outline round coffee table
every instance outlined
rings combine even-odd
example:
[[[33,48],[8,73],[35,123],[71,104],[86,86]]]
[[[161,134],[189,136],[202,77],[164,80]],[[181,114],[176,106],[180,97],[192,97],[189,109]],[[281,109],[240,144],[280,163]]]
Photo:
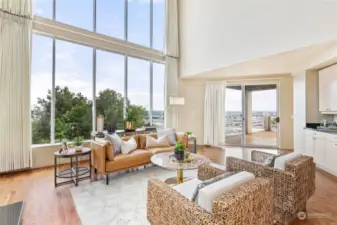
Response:
[[[210,160],[203,156],[198,154],[190,153],[190,159],[188,162],[178,161],[174,158],[174,153],[172,152],[168,152],[164,153],[160,153],[156,154],[151,157],[151,162],[156,165],[166,169],[172,170],[176,170],[177,172],[177,177],[166,179],[165,183],[173,185],[174,184],[179,184],[189,179],[183,177],[183,171],[186,170],[192,170],[197,169],[199,165],[204,164],[210,164]]]

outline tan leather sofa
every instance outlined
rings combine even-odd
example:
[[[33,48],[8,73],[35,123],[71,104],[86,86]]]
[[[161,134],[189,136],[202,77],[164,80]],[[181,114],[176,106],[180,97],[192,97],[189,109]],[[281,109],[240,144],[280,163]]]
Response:
[[[91,141],[92,155],[92,164],[95,170],[95,173],[99,172],[106,175],[106,183],[109,184],[109,179],[108,174],[110,173],[137,167],[145,165],[151,163],[151,156],[158,153],[165,152],[174,152],[174,146],[158,148],[151,148],[145,149],[146,143],[146,135],[149,135],[157,139],[157,134],[141,134],[139,135],[133,135],[137,143],[137,149],[126,155],[120,154],[114,155],[113,145],[108,141],[104,139],[97,138],[93,141]],[[184,145],[187,149],[188,143],[188,137],[186,134],[177,132],[177,140],[180,140]],[[131,137],[132,136],[127,137],[120,138],[124,141],[128,141]]]

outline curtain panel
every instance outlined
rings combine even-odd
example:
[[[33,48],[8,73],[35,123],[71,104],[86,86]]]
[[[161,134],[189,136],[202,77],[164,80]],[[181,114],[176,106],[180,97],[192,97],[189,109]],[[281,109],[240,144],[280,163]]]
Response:
[[[204,105],[204,145],[218,145],[224,143],[225,137],[225,103],[226,81],[219,81],[217,82],[207,82],[206,85]]]
[[[31,139],[30,116],[30,68],[31,46],[31,32],[32,26],[30,18],[31,14],[30,1],[9,0],[5,1],[2,0],[0,6],[0,82],[0,102],[1,106],[0,115],[0,172],[12,171],[30,167],[31,155]]]
[[[166,105],[165,114],[165,127],[172,127],[177,128],[179,123],[178,118],[178,109],[174,106],[169,106],[169,98],[172,96],[178,96],[178,89],[179,69],[178,65],[179,49],[179,36],[178,29],[179,31],[178,14],[178,0],[166,0],[166,14],[165,37],[165,53],[166,57],[165,86],[165,101]]]

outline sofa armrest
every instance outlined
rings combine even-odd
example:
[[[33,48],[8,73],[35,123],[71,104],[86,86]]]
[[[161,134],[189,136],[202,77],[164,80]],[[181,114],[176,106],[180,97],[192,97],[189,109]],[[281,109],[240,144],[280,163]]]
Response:
[[[261,171],[264,167],[262,164],[255,162],[237,158],[233,157],[227,157],[226,160],[226,171],[230,172],[233,171],[246,171],[252,173],[257,177],[261,176],[260,170]]]
[[[231,191],[220,196],[213,202],[212,211],[212,215],[220,221],[225,222],[222,224],[273,224],[273,187],[271,182],[267,179],[257,178]]]
[[[184,225],[202,225],[206,224],[211,225],[220,224],[218,223],[214,223],[212,218],[210,214],[205,211],[196,204],[185,197],[176,191],[171,187],[163,182],[155,179],[150,179],[148,183],[147,208],[147,217],[149,221],[152,225],[177,225],[175,224]]]
[[[102,173],[105,174],[106,158],[106,148],[105,144],[100,143],[95,141],[91,141],[92,157],[92,166]]]
[[[203,164],[198,167],[198,179],[201,180],[207,180],[222,174],[226,173],[226,171],[209,165]]]

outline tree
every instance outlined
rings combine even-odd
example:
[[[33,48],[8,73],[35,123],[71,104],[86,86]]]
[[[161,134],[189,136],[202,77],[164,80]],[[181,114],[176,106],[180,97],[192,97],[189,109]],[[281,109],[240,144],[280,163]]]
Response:
[[[77,136],[81,136],[89,140],[92,127],[92,101],[89,100],[80,93],[74,93],[70,91],[68,87],[61,88],[58,85],[55,89],[55,140],[58,142],[65,138],[72,141]],[[122,95],[111,89],[106,89],[98,93],[96,100],[96,114],[105,116],[105,123],[115,123],[118,128],[123,128],[123,113],[124,99]],[[50,89],[46,97],[47,98],[38,98],[37,103],[31,113],[32,115],[32,127],[33,143],[50,143],[50,120],[51,116],[50,112],[52,95]],[[137,118],[136,125],[144,125],[145,108],[135,105],[131,105],[129,101],[127,100],[126,104],[137,112]]]

